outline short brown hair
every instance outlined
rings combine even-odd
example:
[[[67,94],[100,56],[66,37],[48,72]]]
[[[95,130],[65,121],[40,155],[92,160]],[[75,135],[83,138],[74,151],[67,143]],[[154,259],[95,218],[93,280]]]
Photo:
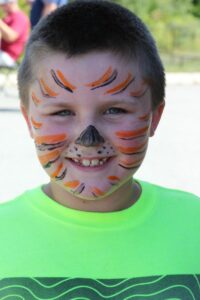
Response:
[[[141,69],[143,78],[149,83],[151,91],[152,101],[152,107],[155,108],[158,104],[164,100],[165,92],[165,78],[164,69],[158,53],[154,39],[145,25],[136,15],[127,9],[117,4],[108,1],[100,0],[78,0],[61,7],[45,18],[41,20],[37,26],[33,30],[26,48],[24,59],[19,69],[18,76],[18,83],[21,100],[24,105],[28,106],[29,91],[31,84],[35,79],[36,71],[39,66],[41,60],[49,53],[62,53],[69,57],[85,54],[94,51],[110,51],[114,53],[120,54],[128,58],[135,58],[139,64]]]

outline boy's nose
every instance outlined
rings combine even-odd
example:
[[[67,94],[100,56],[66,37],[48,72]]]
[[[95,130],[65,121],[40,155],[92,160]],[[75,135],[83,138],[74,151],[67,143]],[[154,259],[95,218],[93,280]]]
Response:
[[[89,125],[80,135],[77,139],[76,138],[75,144],[78,144],[87,147],[97,146],[105,142],[104,138],[100,135],[98,131],[93,125]]]

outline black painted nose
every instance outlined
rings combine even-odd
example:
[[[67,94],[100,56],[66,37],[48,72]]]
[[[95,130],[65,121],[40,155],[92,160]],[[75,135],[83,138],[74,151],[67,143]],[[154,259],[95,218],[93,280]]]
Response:
[[[76,139],[75,143],[83,146],[88,147],[97,146],[105,142],[104,138],[100,135],[98,131],[94,126],[90,125],[80,134],[80,136]]]

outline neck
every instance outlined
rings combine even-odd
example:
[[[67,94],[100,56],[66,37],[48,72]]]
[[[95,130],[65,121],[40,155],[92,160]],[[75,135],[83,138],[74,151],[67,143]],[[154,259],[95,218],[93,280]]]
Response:
[[[66,207],[77,210],[95,212],[110,212],[119,211],[127,208],[133,205],[139,198],[141,193],[141,189],[140,185],[131,178],[131,179],[122,186],[117,190],[107,197],[97,200],[86,200],[76,197],[63,189],[55,182],[51,182],[43,188],[44,192],[51,198],[60,204]]]

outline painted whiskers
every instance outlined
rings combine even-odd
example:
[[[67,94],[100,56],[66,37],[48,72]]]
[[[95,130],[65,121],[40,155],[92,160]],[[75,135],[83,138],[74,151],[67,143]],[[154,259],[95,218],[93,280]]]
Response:
[[[128,170],[129,169],[131,170],[139,168],[141,164],[144,157],[145,151],[146,151],[147,141],[146,139],[149,128],[149,124],[135,130],[125,131],[117,131],[115,134],[120,140],[133,141],[134,144],[134,141],[140,138],[142,138],[142,142],[138,145],[134,145],[130,147],[125,147],[121,145],[117,146],[118,150],[123,154],[130,157],[124,159],[119,162],[119,166],[123,168]],[[146,113],[146,114],[139,117],[139,120],[146,122],[148,122],[150,118],[150,113]],[[138,157],[139,154],[139,159]],[[137,156],[136,158],[134,157]]]

